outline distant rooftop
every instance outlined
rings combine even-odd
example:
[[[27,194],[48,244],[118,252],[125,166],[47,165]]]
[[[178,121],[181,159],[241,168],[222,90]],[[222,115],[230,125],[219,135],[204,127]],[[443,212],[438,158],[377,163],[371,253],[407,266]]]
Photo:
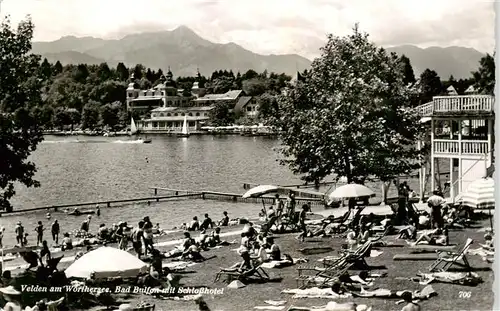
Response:
[[[196,99],[196,101],[208,101],[227,100],[234,100],[238,98],[238,97],[242,92],[242,90],[233,90],[227,92],[223,94],[208,94],[202,97]]]

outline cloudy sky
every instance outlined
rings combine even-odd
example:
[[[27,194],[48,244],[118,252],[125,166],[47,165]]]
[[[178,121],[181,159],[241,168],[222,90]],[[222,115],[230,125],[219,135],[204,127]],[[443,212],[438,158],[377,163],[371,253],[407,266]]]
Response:
[[[169,30],[184,24],[206,39],[221,43],[234,42],[255,52],[267,54],[274,53],[297,53],[307,57],[316,57],[318,48],[324,43],[326,34],[344,35],[350,32],[355,23],[359,21],[361,30],[368,32],[374,41],[385,46],[412,44],[422,47],[435,46],[460,46],[471,47],[483,52],[492,52],[494,48],[494,20],[495,16],[493,0],[265,0],[116,0],[1,0],[1,15],[9,14],[15,23],[28,14],[32,16],[36,26],[35,41],[52,41],[66,35],[118,38],[130,33],[149,31]]]

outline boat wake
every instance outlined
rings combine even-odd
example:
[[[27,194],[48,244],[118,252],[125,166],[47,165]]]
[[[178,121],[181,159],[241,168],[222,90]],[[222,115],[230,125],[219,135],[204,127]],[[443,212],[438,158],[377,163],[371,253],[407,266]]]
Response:
[[[48,143],[46,144],[53,143],[51,144],[56,143],[81,143],[86,141],[76,140],[76,139],[74,140],[43,140],[42,143]]]
[[[140,144],[144,143],[144,140],[140,139],[138,140],[119,140],[113,141],[113,143],[126,144]]]

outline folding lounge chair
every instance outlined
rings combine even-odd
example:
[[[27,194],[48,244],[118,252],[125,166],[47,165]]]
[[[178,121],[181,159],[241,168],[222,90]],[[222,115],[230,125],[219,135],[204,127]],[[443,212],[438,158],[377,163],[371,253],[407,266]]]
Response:
[[[299,223],[300,212],[294,212],[291,216],[284,221],[282,219],[283,230],[285,231],[289,231],[287,230],[294,232],[298,230],[299,228],[298,222]]]
[[[369,256],[371,251],[372,243],[375,241],[369,240],[363,244],[353,251],[347,250],[343,252],[341,257],[331,260],[327,259],[323,260],[323,266],[327,267],[333,264],[334,265],[339,260],[344,258],[349,261],[357,264],[361,264],[363,266],[368,266],[364,258]]]
[[[328,268],[321,268],[315,267],[312,269],[308,268],[298,269],[299,275],[296,279],[297,283],[297,287],[302,289],[311,286],[317,286],[322,287],[329,286],[333,279],[342,275],[346,273],[350,269],[353,264],[344,259],[339,261],[336,265],[333,265]],[[305,271],[311,271],[315,273],[311,275],[303,275],[302,272]]]
[[[246,280],[255,279],[259,281],[265,281],[270,279],[269,275],[265,271],[260,265],[250,270],[244,271],[238,271],[238,268],[226,268],[228,269],[223,268],[217,273],[215,278],[214,283],[220,281],[223,276],[227,277],[221,282],[225,282],[229,283],[234,280],[244,281]]]
[[[470,238],[468,238],[465,243],[463,247],[460,251],[455,253],[449,252],[443,252],[439,253],[439,257],[429,268],[429,272],[443,272],[448,270],[451,266],[456,265],[460,266],[468,271],[472,270],[470,265],[466,257],[466,254],[468,250],[473,243],[473,240]],[[459,262],[459,261],[463,261],[463,264]]]

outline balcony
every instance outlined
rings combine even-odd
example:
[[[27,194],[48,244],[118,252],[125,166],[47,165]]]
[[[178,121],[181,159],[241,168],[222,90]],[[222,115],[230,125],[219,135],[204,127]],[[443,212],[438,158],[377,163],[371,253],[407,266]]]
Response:
[[[494,111],[494,106],[495,100],[494,96],[486,95],[467,95],[465,96],[437,96],[433,97],[433,101],[417,107],[421,116],[447,116],[468,115],[472,115],[476,116],[481,115],[492,115]]]
[[[435,139],[433,142],[433,154],[438,155],[483,155],[490,152],[488,142],[486,141],[464,140],[460,142],[456,140]]]

